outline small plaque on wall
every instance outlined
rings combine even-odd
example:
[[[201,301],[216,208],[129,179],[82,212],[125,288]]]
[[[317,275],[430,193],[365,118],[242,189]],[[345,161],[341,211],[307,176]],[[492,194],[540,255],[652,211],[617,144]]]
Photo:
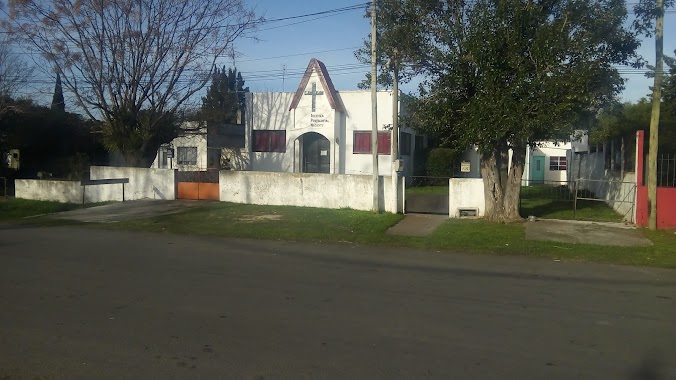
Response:
[[[463,161],[462,163],[461,161],[461,172],[466,173],[472,172],[471,171],[471,162],[467,161]]]

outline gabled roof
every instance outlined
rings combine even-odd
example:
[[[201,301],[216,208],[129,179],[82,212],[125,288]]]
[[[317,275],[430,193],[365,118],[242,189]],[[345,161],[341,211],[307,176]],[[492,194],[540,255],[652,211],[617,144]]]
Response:
[[[325,94],[332,109],[339,111],[344,112],[345,108],[336,92],[336,91],[329,75],[325,65],[320,61],[312,57],[307,68],[290,106],[289,111],[297,107],[313,72],[317,72]]]

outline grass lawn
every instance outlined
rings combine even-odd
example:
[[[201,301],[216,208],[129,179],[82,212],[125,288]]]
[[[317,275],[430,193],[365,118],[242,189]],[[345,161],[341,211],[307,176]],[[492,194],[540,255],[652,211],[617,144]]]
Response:
[[[523,217],[527,217],[531,215],[542,218],[554,219],[573,220],[599,221],[610,222],[621,222],[623,217],[604,202],[581,200],[577,201],[577,210],[574,212],[574,202],[565,200],[535,199],[521,199],[520,213]]]
[[[676,234],[672,231],[640,231],[655,244],[651,247],[611,247],[525,240],[524,224],[497,224],[474,220],[458,220],[450,219],[429,236],[425,237],[394,236],[386,234],[386,230],[402,219],[403,215],[383,214],[345,209],[339,210],[278,206],[266,206],[246,205],[218,202],[191,209],[183,213],[147,219],[105,225],[105,227],[182,234],[186,233],[221,236],[301,241],[346,242],[366,244],[497,255],[520,255],[565,260],[654,266],[676,268]]]
[[[520,213],[523,217],[527,217],[531,215],[541,218],[555,219],[597,221],[610,222],[621,222],[623,217],[603,201],[577,200],[576,211],[573,193],[566,186],[525,186],[521,188]]]
[[[402,219],[404,215],[384,214],[346,209],[336,210],[281,206],[262,206],[215,202],[188,209],[182,213],[125,222],[90,225],[95,228],[105,228],[181,234],[199,234],[216,236],[299,241],[315,241],[416,248],[443,251],[497,255],[520,255],[569,261],[582,261],[676,268],[676,231],[656,231],[638,230],[655,244],[650,247],[614,247],[525,240],[524,224],[497,224],[476,220],[460,220],[450,219],[429,236],[423,237],[394,236],[386,234],[386,230]],[[18,218],[25,216],[65,210],[81,206],[47,202],[12,200],[0,202],[0,219]],[[29,221],[43,223],[43,218],[36,218]]]
[[[5,221],[16,220],[27,217],[53,213],[75,209],[84,207],[80,204],[63,203],[48,201],[39,201],[22,199],[6,198],[0,198],[0,221]],[[103,202],[101,203],[90,203],[85,205],[85,207],[91,207],[105,204],[111,202]]]

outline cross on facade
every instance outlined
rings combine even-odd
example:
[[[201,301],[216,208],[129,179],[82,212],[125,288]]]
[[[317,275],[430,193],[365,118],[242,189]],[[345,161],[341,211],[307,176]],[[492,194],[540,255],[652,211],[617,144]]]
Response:
[[[317,91],[316,88],[316,84],[314,81],[312,84],[312,89],[311,91],[307,91],[306,90],[305,95],[312,95],[312,107],[311,112],[316,112],[316,96],[318,95],[322,95],[325,93],[322,91]]]

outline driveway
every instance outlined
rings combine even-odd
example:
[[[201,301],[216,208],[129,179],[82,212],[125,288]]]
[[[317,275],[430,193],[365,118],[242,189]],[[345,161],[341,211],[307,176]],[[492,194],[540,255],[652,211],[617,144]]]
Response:
[[[53,214],[49,218],[84,222],[107,223],[152,217],[183,212],[187,209],[203,205],[210,201],[182,200],[136,200],[134,201],[118,202],[100,206],[72,210]]]
[[[0,378],[135,379],[184,379],[188,378],[235,379],[676,379],[676,271],[634,267],[557,262],[525,258],[437,254],[406,249],[231,239],[100,230],[87,227],[23,227],[0,230]]]

